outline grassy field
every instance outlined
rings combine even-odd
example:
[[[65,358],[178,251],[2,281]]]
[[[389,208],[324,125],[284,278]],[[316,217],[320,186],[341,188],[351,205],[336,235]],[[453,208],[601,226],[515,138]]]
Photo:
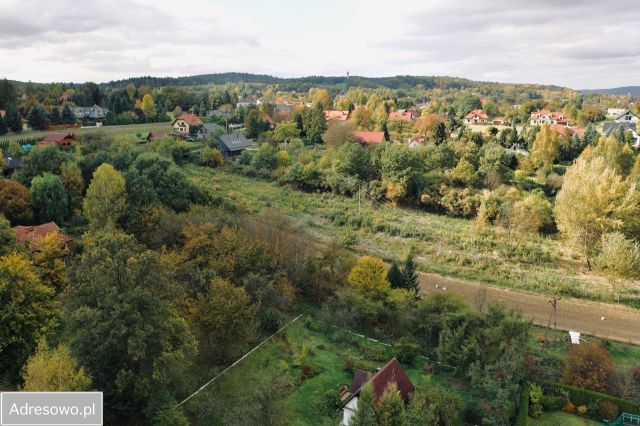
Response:
[[[587,271],[581,259],[553,238],[531,235],[518,241],[495,228],[477,229],[471,221],[377,203],[326,193],[305,193],[282,187],[276,183],[242,176],[223,169],[213,170],[190,166],[188,172],[192,179],[208,190],[212,195],[224,198],[246,213],[257,214],[269,209],[276,209],[291,217],[295,225],[319,242],[340,242],[350,245],[355,252],[374,254],[388,261],[402,259],[412,247],[422,271],[505,287],[547,294],[554,294],[610,302],[614,299],[607,282],[595,273]],[[620,298],[623,303],[640,305],[637,291],[633,294],[629,291]]]
[[[529,418],[527,424],[533,426],[592,426],[601,425],[601,423],[591,420],[579,417],[575,415],[557,411],[553,412],[544,413],[540,418],[536,419]]]
[[[254,394],[256,388],[279,377],[286,377],[289,385],[278,392],[277,400],[272,403],[279,414],[278,418],[286,418],[289,425],[337,425],[342,415],[333,408],[326,409],[323,403],[326,392],[336,392],[341,385],[350,386],[353,374],[345,368],[345,360],[356,360],[366,366],[370,372],[382,366],[393,357],[391,348],[310,320],[301,319],[286,330],[283,335],[268,343],[248,357],[200,394],[185,405],[193,424],[220,424],[239,413],[233,410],[240,406],[249,406],[257,400],[264,401],[267,396]],[[438,384],[448,387],[452,372],[448,371],[427,373],[419,366],[406,366],[407,374],[418,389]],[[457,390],[464,399],[470,399],[469,390]],[[305,376],[304,369],[312,372]]]
[[[134,135],[137,133],[142,133],[155,130],[168,129],[170,128],[170,123],[166,122],[162,123],[148,123],[125,125],[111,126],[89,127],[74,129],[62,130],[40,131],[30,130],[19,133],[13,133],[0,137],[0,144],[6,142],[10,142],[14,140],[26,139],[40,137],[44,138],[45,135],[49,133],[61,133],[68,132],[80,135],[93,132],[101,132],[112,135],[124,135],[129,134]]]

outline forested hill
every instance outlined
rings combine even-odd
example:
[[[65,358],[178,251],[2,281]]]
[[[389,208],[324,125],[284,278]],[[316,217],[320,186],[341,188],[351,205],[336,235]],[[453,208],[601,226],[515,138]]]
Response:
[[[359,87],[372,88],[385,87],[391,89],[409,89],[421,85],[428,89],[438,88],[445,89],[457,89],[484,86],[499,86],[505,83],[485,82],[479,82],[466,79],[453,77],[413,76],[373,77],[351,76],[347,80],[346,76],[311,76],[296,78],[284,78],[261,74],[239,73],[225,73],[207,74],[179,77],[156,77],[146,76],[108,82],[102,85],[111,88],[124,88],[131,82],[138,87],[143,84],[150,87],[173,86],[189,86],[207,84],[241,83],[260,84],[279,84],[282,90],[304,90],[316,86],[326,86],[343,85],[347,83],[349,87]],[[525,90],[563,90],[563,87],[528,84],[513,84]]]
[[[581,90],[581,92],[586,93],[596,93],[601,94],[616,95],[625,96],[630,94],[633,97],[640,97],[640,86],[623,86],[625,87],[620,87],[605,89],[589,89]]]

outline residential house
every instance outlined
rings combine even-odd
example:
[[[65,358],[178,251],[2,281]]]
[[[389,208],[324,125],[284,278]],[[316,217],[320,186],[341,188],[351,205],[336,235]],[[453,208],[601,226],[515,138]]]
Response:
[[[390,120],[395,120],[412,121],[415,117],[414,113],[413,111],[401,110],[397,110],[399,111],[394,111],[389,113],[388,118]]]
[[[16,157],[12,155],[7,150],[3,150],[3,161],[0,165],[0,170],[1,174],[5,176],[9,176],[18,169],[22,168],[22,164],[20,160]]]
[[[90,107],[76,107],[72,108],[73,113],[78,119],[83,120],[88,120],[95,121],[100,120],[105,118],[109,110],[101,107],[96,104]]]
[[[350,389],[342,401],[343,417],[341,425],[348,426],[351,419],[356,412],[359,396],[365,385],[369,384],[373,387],[374,401],[379,400],[390,385],[395,384],[399,394],[403,401],[407,404],[410,394],[414,392],[415,388],[395,357],[374,374],[360,370],[356,370],[354,376]]]
[[[558,133],[563,136],[571,137],[575,135],[579,138],[583,138],[584,136],[585,129],[580,127],[571,127],[563,125],[558,124],[556,125],[552,125],[551,128],[557,130]]]
[[[250,149],[252,146],[251,142],[240,132],[236,133],[222,134],[216,139],[216,143],[222,154],[227,158],[234,158],[241,154],[243,150]]]
[[[258,100],[251,98],[246,98],[238,101],[236,105],[236,108],[248,108],[254,106],[259,106],[262,102]]]
[[[545,123],[552,125],[556,124],[565,125],[565,126],[569,124],[569,120],[562,112],[545,110],[537,110],[539,111],[532,112],[530,116],[530,121],[531,125],[541,125]]]
[[[327,110],[329,111],[324,111],[325,119],[327,122],[332,121],[339,121],[343,122],[347,120],[348,119],[349,111],[345,111]]]
[[[157,130],[149,132],[146,136],[146,142],[150,142],[156,139],[169,136],[170,134],[168,130]]]
[[[44,140],[37,143],[37,146],[42,147],[51,145],[55,144],[62,148],[66,148],[70,146],[77,141],[72,133],[50,133],[45,136]]]
[[[205,139],[211,135],[215,134],[218,132],[224,131],[222,127],[214,123],[206,123],[208,124],[204,124],[198,129],[197,134],[197,138],[200,139]]]
[[[498,126],[509,126],[510,124],[508,120],[502,117],[497,117],[492,120],[492,124]]]
[[[35,226],[17,226],[12,229],[15,231],[17,241],[20,245],[27,246],[33,252],[39,252],[39,245],[38,240],[52,233],[57,233],[61,246],[69,252],[74,250],[75,246],[74,239],[60,232],[60,227],[54,222],[47,223]]]
[[[352,133],[356,138],[360,140],[362,144],[379,144],[385,141],[385,135],[383,131],[356,131]]]
[[[628,110],[624,108],[608,108],[606,113],[608,117],[609,116],[614,117],[618,117],[627,112]]]
[[[510,148],[506,148],[505,150],[507,154],[512,156],[517,154],[522,156],[527,157],[530,155],[529,151],[521,147],[522,146],[519,143],[513,144]]]
[[[626,110],[626,111],[616,117],[614,120],[617,123],[636,123],[640,120],[639,117],[634,114],[629,110]]]
[[[189,135],[191,133],[195,133],[199,127],[203,125],[203,123],[197,115],[193,114],[186,113],[179,116],[172,124],[173,129],[178,135],[183,136]]]
[[[488,117],[486,113],[481,109],[474,109],[464,116],[464,124],[486,124],[488,121]]]
[[[424,145],[426,141],[427,140],[423,137],[413,137],[415,138],[410,138],[407,143],[408,148],[413,149],[417,148]]]
[[[622,128],[624,132],[631,131],[635,141],[632,146],[636,149],[640,147],[640,136],[639,136],[636,123],[632,122],[605,122],[603,126],[603,134],[607,136],[617,131]]]
[[[61,103],[67,102],[71,100],[71,97],[69,95],[65,94],[62,95],[58,97],[58,102]]]

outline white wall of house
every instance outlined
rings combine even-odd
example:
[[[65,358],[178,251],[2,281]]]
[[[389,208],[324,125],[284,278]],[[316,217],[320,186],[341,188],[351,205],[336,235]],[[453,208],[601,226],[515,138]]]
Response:
[[[627,112],[622,114],[618,117],[616,118],[615,122],[622,123],[637,123],[640,119],[635,115],[628,111]]]
[[[343,409],[343,415],[342,426],[348,426],[351,419],[355,413],[357,406],[358,401],[358,397],[355,397],[347,403]]]
[[[182,133],[189,133],[189,125],[183,120],[177,120],[173,125],[173,127],[177,132]]]

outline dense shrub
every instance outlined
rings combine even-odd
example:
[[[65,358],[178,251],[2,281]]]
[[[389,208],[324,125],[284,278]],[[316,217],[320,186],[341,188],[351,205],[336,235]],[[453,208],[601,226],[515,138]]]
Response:
[[[597,409],[596,413],[597,419],[604,420],[604,419],[612,421],[616,420],[620,412],[620,408],[613,401],[607,400],[600,400],[597,405]]]
[[[419,354],[419,345],[413,341],[405,337],[402,337],[395,343],[394,348],[395,357],[402,363],[408,364],[410,365],[414,363],[416,358]]]

